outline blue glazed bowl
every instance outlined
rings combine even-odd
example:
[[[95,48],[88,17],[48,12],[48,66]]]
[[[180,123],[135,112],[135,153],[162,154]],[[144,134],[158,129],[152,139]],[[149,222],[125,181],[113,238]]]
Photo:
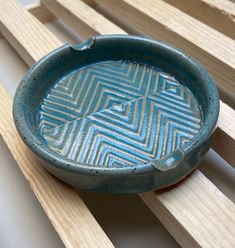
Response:
[[[97,36],[90,39],[81,45],[74,45],[66,44],[50,53],[34,64],[24,77],[19,86],[14,97],[13,112],[15,122],[18,132],[27,146],[47,163],[42,164],[51,173],[62,180],[76,187],[97,191],[119,193],[135,193],[164,188],[177,182],[191,172],[202,159],[210,147],[212,134],[218,118],[219,108],[219,99],[217,90],[212,80],[205,69],[196,61],[175,48],[163,43],[140,37],[120,35]]]

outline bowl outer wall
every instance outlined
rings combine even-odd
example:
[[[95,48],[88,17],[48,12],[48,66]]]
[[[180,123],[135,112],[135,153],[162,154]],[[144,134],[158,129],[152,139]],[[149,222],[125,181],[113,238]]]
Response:
[[[205,144],[213,132],[218,118],[219,110],[219,99],[217,90],[211,78],[205,69],[196,61],[189,56],[184,54],[179,50],[161,42],[155,41],[140,37],[121,35],[111,35],[107,36],[96,36],[81,45],[73,46],[66,44],[47,55],[39,61],[28,71],[17,90],[14,100],[13,107],[13,114],[17,129],[24,141],[32,151],[36,153],[40,157],[50,163],[50,166],[63,170],[69,173],[78,173],[82,175],[86,175],[113,176],[117,177],[127,175],[133,175],[133,169],[135,169],[135,175],[139,174],[152,173],[157,171],[150,165],[139,165],[135,167],[119,168],[99,168],[83,165],[70,161],[65,160],[58,158],[54,152],[50,151],[38,140],[36,135],[27,127],[27,120],[22,112],[21,105],[25,90],[31,83],[34,71],[54,57],[62,56],[72,49],[79,53],[87,49],[91,49],[96,46],[103,46],[109,42],[114,43],[116,42],[121,43],[138,46],[144,46],[151,51],[157,50],[164,54],[164,56],[169,56],[173,59],[174,57],[184,68],[184,69],[197,76],[198,80],[204,83],[204,88],[206,91],[208,107],[202,127],[199,132],[184,150],[185,160],[188,158],[192,158],[194,153],[199,150],[202,145]]]

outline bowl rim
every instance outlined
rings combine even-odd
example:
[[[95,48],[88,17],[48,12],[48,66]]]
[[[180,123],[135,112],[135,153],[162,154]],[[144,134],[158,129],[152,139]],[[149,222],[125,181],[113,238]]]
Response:
[[[68,47],[81,51],[87,49],[94,42],[109,42],[110,40],[118,42],[124,42],[135,41],[137,45],[141,45],[144,42],[150,43],[152,49],[156,48],[164,50],[171,54],[173,54],[187,65],[185,70],[193,69],[201,79],[205,87],[208,99],[213,99],[213,101],[209,101],[205,120],[199,131],[190,142],[187,143],[188,146],[183,150],[185,156],[201,147],[209,138],[215,129],[219,114],[219,108],[220,108],[218,91],[212,79],[207,71],[199,62],[175,47],[166,43],[139,36],[127,35],[97,35],[89,39],[80,45],[71,45],[68,43],[54,50],[35,63],[28,71],[20,83],[15,94],[13,104],[13,116],[17,130],[24,142],[33,152],[53,166],[69,172],[74,172],[89,175],[126,175],[137,174],[141,174],[153,171],[155,168],[149,163],[118,168],[102,167],[98,167],[64,159],[57,154],[40,141],[28,127],[27,129],[27,122],[24,114],[22,114],[20,109],[24,96],[24,90],[25,86],[29,85],[32,79],[31,75],[33,71],[37,70],[38,66],[42,65],[49,58],[58,54],[63,54]]]

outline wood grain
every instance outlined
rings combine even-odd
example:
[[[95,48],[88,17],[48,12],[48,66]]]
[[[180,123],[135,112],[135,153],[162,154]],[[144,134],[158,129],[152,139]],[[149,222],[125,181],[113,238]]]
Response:
[[[101,34],[123,34],[126,32],[116,25],[111,22],[88,5],[80,0],[57,0],[53,1],[49,0],[41,0],[41,3],[47,8],[55,15],[59,18],[63,20],[66,24],[75,30],[83,39],[87,39],[94,35]]]
[[[44,170],[42,166],[42,161],[28,149],[21,139],[15,127],[12,115],[12,101],[10,97],[0,84],[0,133],[24,175],[48,216],[65,245],[72,248],[77,247],[101,247],[113,247],[110,241],[77,193],[73,188],[56,179]]]
[[[235,227],[235,205],[225,196],[201,173],[196,171],[175,187],[165,192],[161,193],[152,192],[141,194],[139,195],[164,225],[181,246],[189,248],[194,247],[212,248],[217,247],[229,247],[233,248],[235,243],[235,237],[234,233]]]
[[[10,0],[0,0],[0,28],[1,32],[4,36],[15,49],[19,55],[23,58],[26,63],[30,66],[36,61],[49,52],[63,44],[56,36],[51,33],[44,27],[42,23],[33,16],[22,6],[16,1]]]
[[[211,28],[203,23],[188,15],[167,3],[162,0],[154,0],[156,1],[148,0],[143,1],[141,0],[121,0],[137,9],[156,21],[162,24],[167,28],[173,32],[176,33],[190,42],[204,50],[227,65],[234,69],[235,69],[235,42],[230,38],[225,36],[216,30]]]
[[[210,0],[176,0],[178,1],[172,0],[163,0],[191,16],[202,22],[223,33],[233,39],[235,39],[235,5],[228,0],[216,0],[218,1]]]
[[[225,14],[226,15],[232,20],[235,21],[235,7],[234,3],[229,0],[200,0],[207,4],[211,6],[213,8],[215,8],[219,10]],[[235,0],[231,0],[233,1]]]
[[[37,3],[32,3],[34,4],[30,4],[25,7],[27,10],[41,22],[44,23],[54,21],[56,17],[43,6],[41,4]],[[0,38],[2,38],[3,37],[1,33],[0,34]]]
[[[234,73],[235,61],[235,41],[207,25],[188,15],[167,3],[161,0],[147,0],[143,1],[139,0],[122,0],[118,1],[112,0],[84,0],[115,22],[130,33],[148,36],[165,42],[169,42],[200,61],[208,70],[212,75],[219,89],[222,100],[235,108],[235,96]]]
[[[213,144],[212,146],[215,151],[228,162],[231,166],[235,167],[235,110],[230,107],[221,101],[220,102],[220,114],[218,122],[218,127],[216,130],[214,137]]]

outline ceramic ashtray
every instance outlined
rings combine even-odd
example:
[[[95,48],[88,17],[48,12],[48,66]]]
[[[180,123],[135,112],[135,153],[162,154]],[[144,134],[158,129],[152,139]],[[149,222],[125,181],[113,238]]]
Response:
[[[44,165],[47,170],[62,180],[76,187],[97,191],[121,193],[128,193],[141,192],[163,188],[176,183],[190,173],[202,159],[210,147],[212,134],[217,121],[219,110],[219,99],[216,87],[205,69],[196,61],[175,48],[163,43],[145,38],[125,35],[113,35],[111,36],[95,36],[81,45],[74,45],[66,44],[47,55],[35,64],[27,73],[18,87],[14,98],[13,111],[16,127],[23,140],[30,149],[45,161]]]

